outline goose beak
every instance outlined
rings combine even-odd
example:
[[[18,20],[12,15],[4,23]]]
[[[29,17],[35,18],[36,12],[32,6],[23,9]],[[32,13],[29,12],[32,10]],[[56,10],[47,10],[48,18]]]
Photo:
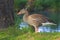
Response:
[[[21,12],[18,12],[17,15],[21,15]]]
[[[51,25],[56,25],[58,24],[47,22],[46,23],[42,23],[42,26]]]

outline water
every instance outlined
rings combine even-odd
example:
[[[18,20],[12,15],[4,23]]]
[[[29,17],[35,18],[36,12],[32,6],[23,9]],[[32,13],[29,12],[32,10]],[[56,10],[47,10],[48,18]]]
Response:
[[[54,26],[41,26],[38,28],[38,32],[60,32],[60,25],[56,26],[58,27]],[[19,24],[21,30],[23,27],[28,27],[30,26],[26,23],[22,22],[23,23]]]

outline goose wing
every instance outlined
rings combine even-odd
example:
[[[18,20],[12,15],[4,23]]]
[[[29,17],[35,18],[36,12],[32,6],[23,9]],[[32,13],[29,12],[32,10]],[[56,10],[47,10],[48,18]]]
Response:
[[[31,17],[33,21],[37,21],[38,22],[43,23],[48,21],[48,18],[43,15],[39,14],[33,14],[29,16]]]

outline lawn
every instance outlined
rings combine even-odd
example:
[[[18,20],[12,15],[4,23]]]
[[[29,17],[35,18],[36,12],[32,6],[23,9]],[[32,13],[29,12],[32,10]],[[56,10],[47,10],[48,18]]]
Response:
[[[21,30],[16,27],[9,27],[9,28],[2,30],[0,30],[0,40],[60,40],[60,33],[54,32],[56,33],[48,33],[44,32],[36,33],[32,32],[34,33],[30,32],[24,32],[24,30]]]

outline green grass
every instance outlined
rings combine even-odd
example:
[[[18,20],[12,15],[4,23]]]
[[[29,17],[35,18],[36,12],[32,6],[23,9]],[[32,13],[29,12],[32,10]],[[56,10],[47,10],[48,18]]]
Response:
[[[60,33],[55,33],[57,32],[53,33],[47,33],[43,32],[45,33],[40,32],[42,33],[38,33],[26,32],[25,34],[24,30],[21,30],[16,27],[9,27],[9,28],[2,30],[0,30],[0,40],[55,40],[59,39],[60,40]]]

